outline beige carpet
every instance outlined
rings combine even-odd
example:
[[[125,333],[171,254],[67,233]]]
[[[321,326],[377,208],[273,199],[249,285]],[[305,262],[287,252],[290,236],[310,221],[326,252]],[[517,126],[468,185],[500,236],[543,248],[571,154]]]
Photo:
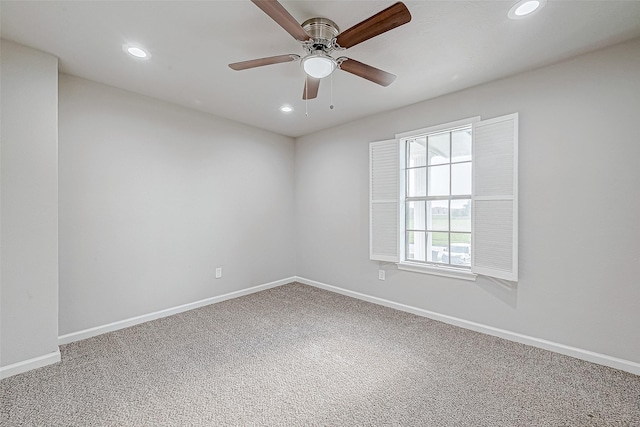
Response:
[[[0,381],[0,425],[5,426],[361,426],[386,425],[411,426],[640,426],[640,377],[631,374],[481,334],[299,284],[292,284],[169,317],[61,347],[63,362]]]

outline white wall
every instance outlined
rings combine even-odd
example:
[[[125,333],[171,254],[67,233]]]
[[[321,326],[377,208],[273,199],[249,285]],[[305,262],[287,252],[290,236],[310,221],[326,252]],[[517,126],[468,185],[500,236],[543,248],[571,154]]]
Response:
[[[640,182],[640,125],[640,39],[539,70],[487,84],[300,138],[296,145],[297,276],[489,326],[640,363],[640,278],[640,200],[638,189]],[[520,233],[520,281],[514,288],[480,277],[475,283],[396,270],[394,264],[385,264],[386,281],[377,280],[378,263],[368,260],[368,142],[392,138],[395,134],[473,116],[490,118],[514,112],[520,112]]]
[[[71,76],[61,75],[59,96],[60,220],[60,335],[71,333],[266,283],[295,275],[294,232],[294,145],[293,139]],[[223,267],[223,278],[215,280],[215,267]]]
[[[57,57],[2,40],[1,48],[1,206],[0,340],[0,368],[57,353],[58,311],[58,255],[57,120],[58,84]],[[0,369],[0,377],[5,375]]]

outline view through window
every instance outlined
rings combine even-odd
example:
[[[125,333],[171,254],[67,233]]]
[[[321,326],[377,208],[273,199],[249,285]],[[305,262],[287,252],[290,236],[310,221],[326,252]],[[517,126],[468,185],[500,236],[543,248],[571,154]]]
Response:
[[[472,182],[472,134],[471,125],[413,137],[405,139],[406,170],[405,185],[405,261],[444,265],[461,268],[471,268],[471,204]]]

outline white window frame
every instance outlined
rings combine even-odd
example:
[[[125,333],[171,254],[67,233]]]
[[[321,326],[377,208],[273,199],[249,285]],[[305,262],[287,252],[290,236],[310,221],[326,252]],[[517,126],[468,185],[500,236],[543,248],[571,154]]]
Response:
[[[398,269],[475,281],[477,274],[514,282],[518,282],[518,133],[519,119],[518,112],[482,121],[476,117],[397,134],[396,139],[370,143],[370,259],[397,263]],[[472,124],[472,218],[471,233],[472,237],[471,270],[444,265],[419,263],[404,260],[406,230],[404,224],[406,220],[405,203],[406,158],[404,145],[400,141],[426,134],[467,126]]]
[[[399,206],[400,211],[399,214],[400,219],[399,228],[399,245],[400,251],[397,266],[400,270],[436,275],[474,281],[478,275],[471,272],[470,268],[425,263],[406,260],[406,158],[406,141],[415,138],[430,134],[466,127],[471,127],[476,123],[480,121],[480,116],[475,116],[470,118],[464,119],[398,134],[396,134],[396,139],[399,143],[399,161],[400,186],[399,193],[400,197]],[[471,233],[473,245],[473,227]]]

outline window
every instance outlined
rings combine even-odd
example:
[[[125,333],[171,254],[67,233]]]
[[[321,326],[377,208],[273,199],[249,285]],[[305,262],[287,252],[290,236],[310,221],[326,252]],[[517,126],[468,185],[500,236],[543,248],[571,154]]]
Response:
[[[401,134],[392,140],[370,143],[370,259],[397,263],[399,269],[470,279],[480,274],[517,282],[517,170],[518,114],[509,115],[483,121],[478,118],[468,119]]]
[[[472,176],[472,128],[470,123],[466,126],[424,134],[402,139],[400,143],[405,156],[404,215],[404,253],[403,260],[421,263],[431,263],[469,269],[471,265],[471,210]]]

